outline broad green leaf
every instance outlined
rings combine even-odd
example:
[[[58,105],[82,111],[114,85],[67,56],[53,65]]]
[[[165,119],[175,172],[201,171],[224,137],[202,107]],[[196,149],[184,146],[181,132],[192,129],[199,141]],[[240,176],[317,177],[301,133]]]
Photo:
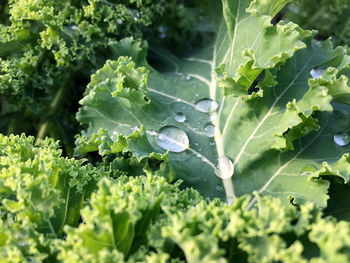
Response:
[[[347,71],[348,61],[343,48],[334,49],[329,41],[321,43],[312,40],[313,32],[301,30],[296,24],[281,22],[275,25],[270,24],[271,18],[289,1],[267,0],[257,0],[252,2],[247,0],[231,1],[223,0],[223,17],[212,43],[184,58],[178,58],[160,49],[150,48],[163,64],[157,71],[147,64],[144,45],[128,39],[114,45],[114,49],[129,57],[121,57],[116,61],[110,61],[93,76],[84,97],[81,101],[82,107],[77,115],[79,122],[89,124],[88,128],[77,141],[77,152],[82,153],[99,150],[101,155],[113,152],[131,152],[139,160],[150,157],[168,161],[169,169],[184,180],[184,186],[192,186],[208,197],[227,197],[230,202],[234,197],[255,191],[279,197],[286,202],[290,199],[301,203],[311,200],[322,206],[326,206],[328,181],[318,178],[325,175],[336,175],[348,181],[348,159],[341,156],[350,148],[337,145],[332,138],[335,134],[346,131],[343,122],[349,120],[349,114],[340,108],[334,111],[333,102],[349,103],[348,96],[350,89],[347,85],[348,79],[340,74]],[[249,208],[257,200],[252,199]]]

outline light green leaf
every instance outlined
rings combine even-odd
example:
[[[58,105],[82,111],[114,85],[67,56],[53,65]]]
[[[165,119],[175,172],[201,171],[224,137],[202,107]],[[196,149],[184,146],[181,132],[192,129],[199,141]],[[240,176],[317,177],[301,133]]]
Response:
[[[341,77],[339,72],[346,72],[348,58],[344,57],[345,51],[341,48],[334,49],[329,41],[321,43],[312,40],[312,32],[304,31],[294,24],[281,22],[275,25],[270,24],[272,17],[288,2],[275,0],[250,0],[229,1],[223,0],[224,11],[222,21],[212,42],[206,47],[192,51],[191,55],[180,59],[158,49],[150,49],[163,63],[158,72],[146,63],[144,48],[128,39],[113,47],[123,55],[127,55],[125,45],[129,43],[129,56],[135,58],[136,64],[128,57],[121,57],[116,61],[110,61],[93,76],[77,116],[79,122],[89,124],[88,128],[77,141],[77,153],[99,150],[100,154],[112,152],[132,152],[139,160],[151,156],[161,160],[169,160],[169,164],[178,177],[183,178],[185,186],[192,186],[208,197],[227,197],[230,202],[236,196],[255,191],[279,197],[286,202],[293,198],[295,202],[313,201],[322,206],[326,206],[328,181],[319,179],[319,175],[337,175],[348,181],[347,161],[326,171],[324,167],[331,167],[350,147],[342,147],[334,143],[333,137],[336,133],[345,131],[339,120],[349,120],[349,114],[345,110],[333,111],[332,101],[344,102],[349,90],[347,77]],[[322,71],[323,75],[312,79],[310,73]],[[249,208],[257,200],[252,199]],[[323,72],[322,68],[330,68]]]

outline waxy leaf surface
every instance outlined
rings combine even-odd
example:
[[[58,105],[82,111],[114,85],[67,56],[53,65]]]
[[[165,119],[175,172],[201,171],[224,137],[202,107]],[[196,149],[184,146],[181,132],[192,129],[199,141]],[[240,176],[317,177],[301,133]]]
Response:
[[[350,89],[347,85],[348,59],[343,48],[334,49],[329,41],[322,43],[312,40],[314,32],[304,31],[294,24],[281,22],[273,26],[270,21],[288,1],[266,0],[250,1],[246,0],[234,1],[224,0],[222,19],[213,42],[183,58],[179,58],[159,49],[149,48],[163,66],[155,70],[146,62],[146,45],[129,39],[113,44],[114,51],[122,56],[116,61],[109,61],[93,77],[81,102],[82,106],[77,117],[80,122],[89,124],[88,128],[77,141],[77,152],[82,153],[99,150],[100,154],[115,152],[130,152],[139,159],[150,157],[167,161],[171,171],[184,180],[184,185],[194,187],[207,197],[227,197],[230,202],[235,196],[256,191],[278,197],[285,201],[292,198],[297,202],[313,201],[322,206],[326,206],[328,182],[319,177],[325,175],[337,175],[347,182],[349,174],[349,164],[347,154],[349,147],[337,145],[332,138],[335,134],[347,131],[349,112],[333,102],[347,103]],[[311,70],[321,72],[323,76],[310,75]],[[257,200],[252,199],[249,208]]]

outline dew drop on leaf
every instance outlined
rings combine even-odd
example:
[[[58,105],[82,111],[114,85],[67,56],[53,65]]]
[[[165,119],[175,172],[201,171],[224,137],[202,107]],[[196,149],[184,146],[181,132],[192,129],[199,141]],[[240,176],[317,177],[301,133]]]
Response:
[[[197,146],[200,144],[198,142],[194,142],[194,145]]]
[[[131,126],[131,130],[132,132],[139,131],[139,127],[137,126],[133,126],[132,128]]]
[[[214,137],[216,131],[214,126],[211,124],[207,124],[204,128],[205,133],[207,137],[212,138],[210,137]]]
[[[312,69],[310,72],[310,74],[314,79],[318,79],[319,78],[324,74],[325,70],[324,68],[314,68],[316,69]]]
[[[232,161],[226,156],[220,156],[219,159],[218,169],[216,173],[217,176],[223,179],[227,179],[231,178],[234,172],[234,167]]]
[[[206,113],[215,111],[218,107],[218,106],[217,102],[210,99],[202,99],[195,103],[196,107],[196,108],[198,111]]]
[[[158,134],[153,130],[149,131],[148,134],[152,135],[150,136],[155,136]]]
[[[189,140],[187,134],[182,130],[176,127],[172,126],[167,126],[160,129],[156,138],[156,141],[159,146],[165,150],[168,150],[172,152],[177,152],[177,153],[181,152],[185,150],[189,147]]]
[[[223,187],[219,185],[217,185],[216,188],[216,190],[221,191],[223,190]]]
[[[186,74],[182,74],[181,79],[186,81],[190,80],[191,77],[190,76]]]
[[[178,122],[181,123],[185,121],[186,119],[186,117],[183,113],[179,112],[175,115],[174,119]]]
[[[350,143],[350,139],[347,133],[343,132],[341,132],[334,135],[334,141],[337,145],[341,146],[345,146],[349,144]]]

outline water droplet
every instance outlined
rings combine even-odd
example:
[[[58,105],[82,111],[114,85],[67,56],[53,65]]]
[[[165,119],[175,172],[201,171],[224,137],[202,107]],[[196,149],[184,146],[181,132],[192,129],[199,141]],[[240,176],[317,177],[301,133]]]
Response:
[[[325,70],[323,67],[319,67],[321,68],[316,68],[311,70],[310,73],[310,74],[314,79],[318,79],[319,78],[324,74]]]
[[[223,179],[227,179],[231,178],[234,172],[234,167],[232,162],[229,158],[225,156],[221,156],[218,161],[219,161],[218,167],[217,176]]]
[[[195,94],[195,97],[198,97],[199,95],[200,94]]]
[[[186,119],[186,117],[183,113],[179,112],[175,115],[174,119],[178,122],[181,123],[185,121]]]
[[[347,133],[343,132],[341,132],[334,135],[334,141],[337,145],[341,146],[345,146],[349,144],[350,143],[350,139]]]
[[[202,151],[201,147],[200,149],[199,147],[198,151]]]
[[[131,126],[131,130],[132,132],[139,131],[139,127],[137,126],[133,126],[132,128]]]
[[[73,30],[77,30],[79,28],[75,25],[72,25],[71,28]]]
[[[123,24],[123,20],[122,19],[118,19],[117,22],[119,24]]]
[[[153,130],[149,131],[148,134],[152,135],[150,136],[155,136],[158,134]]]
[[[185,110],[187,108],[184,106],[183,105],[182,110]]]
[[[194,142],[194,145],[197,146],[200,144],[198,142]]]
[[[186,74],[182,74],[181,79],[186,81],[190,80],[191,77],[190,76]]]
[[[205,112],[206,113],[215,111],[218,107],[218,106],[217,102],[210,99],[202,99],[195,103],[196,107],[197,110],[201,112]]]
[[[219,185],[217,185],[216,188],[216,190],[221,191],[223,190],[223,187]]]
[[[314,40],[313,39],[312,44],[317,47],[322,47],[321,42],[319,41]]]
[[[212,138],[210,137],[214,137],[214,136],[216,132],[216,131],[215,127],[211,124],[207,124],[204,128],[205,133],[207,137]]]
[[[185,150],[189,147],[189,140],[187,134],[182,130],[176,127],[172,126],[167,126],[160,129],[156,138],[157,144],[162,148],[170,151],[179,153]]]
[[[216,144],[214,142],[210,142],[210,145],[213,146]]]

